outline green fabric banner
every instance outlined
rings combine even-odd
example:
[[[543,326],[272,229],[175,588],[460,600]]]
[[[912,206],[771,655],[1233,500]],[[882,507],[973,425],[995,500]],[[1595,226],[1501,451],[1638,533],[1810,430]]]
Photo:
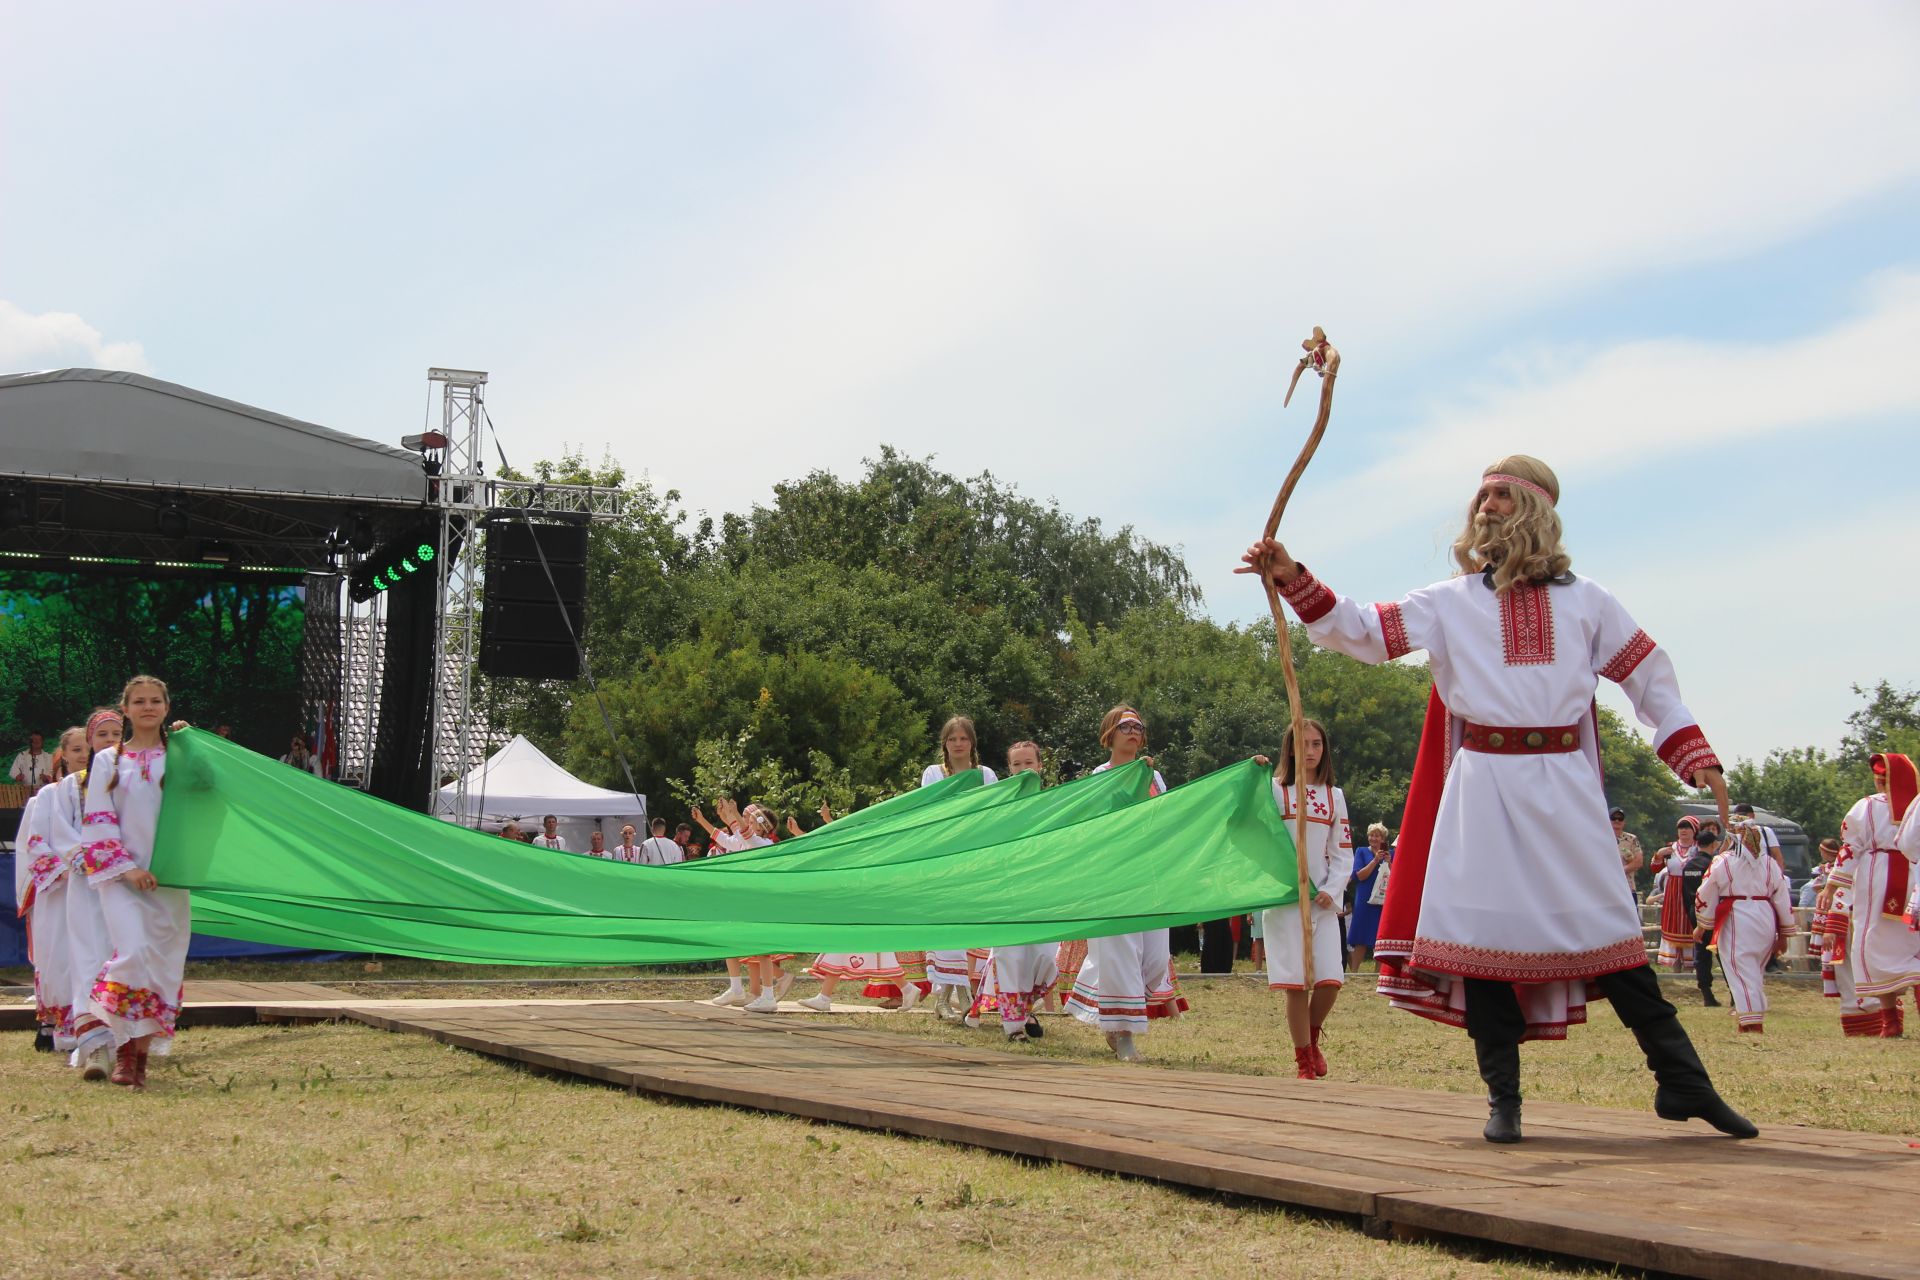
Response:
[[[904,795],[773,847],[666,867],[636,866],[509,842],[389,805],[199,731],[173,735],[153,869],[162,884],[191,890],[195,930],[263,943],[468,962],[567,965],[673,963],[770,952],[921,950],[1086,938],[1204,920],[1295,901],[1293,852],[1264,767],[1247,760],[1148,800],[1149,768],[1141,762],[1045,790],[1033,774],[985,786],[973,772]]]

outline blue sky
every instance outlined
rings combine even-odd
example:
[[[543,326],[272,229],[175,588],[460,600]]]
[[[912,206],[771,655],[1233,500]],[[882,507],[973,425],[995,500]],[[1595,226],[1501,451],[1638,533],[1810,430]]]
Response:
[[[1223,621],[1257,617],[1262,598],[1230,573],[1309,425],[1311,397],[1278,407],[1300,336],[1322,323],[1347,357],[1333,426],[1282,534],[1331,583],[1362,598],[1388,598],[1445,573],[1440,552],[1482,466],[1504,452],[1532,451],[1560,468],[1575,567],[1607,582],[1676,658],[1689,701],[1725,755],[1838,741],[1856,682],[1920,683],[1907,564],[1920,548],[1920,8],[1870,2],[1826,23],[1789,4],[1449,5],[327,5],[15,7],[0,55],[0,369],[123,366],[389,442],[420,426],[429,364],[489,369],[491,411],[516,462],[575,444],[614,455],[713,513],[765,500],[773,483],[817,467],[848,474],[885,442],[1182,546]]]

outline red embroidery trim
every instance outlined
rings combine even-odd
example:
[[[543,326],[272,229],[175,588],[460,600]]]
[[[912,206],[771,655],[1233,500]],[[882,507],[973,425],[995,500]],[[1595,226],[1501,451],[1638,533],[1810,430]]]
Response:
[[[1706,768],[1721,768],[1721,764],[1701,730],[1697,726],[1689,725],[1673,732],[1655,751],[1684,783],[1691,785],[1694,777],[1699,770]]]
[[[1380,621],[1388,660],[1395,659],[1411,651],[1402,609],[1398,603],[1377,603],[1375,607]]]
[[[1280,595],[1291,605],[1302,622],[1309,624],[1318,620],[1331,610],[1336,602],[1335,594],[1315,577],[1302,565],[1301,571],[1293,583],[1279,588]]]
[[[1641,628],[1616,652],[1599,673],[1603,677],[1617,683],[1623,682],[1657,646],[1647,633]]]
[[[1505,665],[1550,665],[1554,660],[1554,629],[1550,595],[1546,587],[1523,583],[1515,586],[1499,596]]]
[[[1457,976],[1530,983],[1591,978],[1646,963],[1644,941],[1638,934],[1611,944],[1581,952],[1527,952],[1489,948],[1423,937],[1416,940],[1411,964],[1414,968]]]

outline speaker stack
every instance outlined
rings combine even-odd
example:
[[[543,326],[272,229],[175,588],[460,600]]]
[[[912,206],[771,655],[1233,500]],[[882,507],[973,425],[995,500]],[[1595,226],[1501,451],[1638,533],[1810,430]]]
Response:
[[[586,590],[587,525],[583,524],[532,524],[515,519],[489,521],[485,529],[487,541],[479,655],[479,669],[492,676],[539,679],[575,679],[581,674],[574,636],[584,637],[584,605]]]

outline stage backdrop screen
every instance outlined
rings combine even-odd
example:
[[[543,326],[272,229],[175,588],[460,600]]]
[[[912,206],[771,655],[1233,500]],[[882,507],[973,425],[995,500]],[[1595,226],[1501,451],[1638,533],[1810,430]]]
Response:
[[[223,721],[232,725],[234,740],[277,756],[286,752],[292,734],[303,731],[298,659],[304,628],[304,591],[296,583],[216,581],[200,575],[151,580],[129,576],[0,570],[0,749],[9,761],[36,729],[52,740],[61,729],[82,722],[93,706],[115,704],[126,679],[135,672],[155,674],[168,682],[176,716],[208,729]]]

